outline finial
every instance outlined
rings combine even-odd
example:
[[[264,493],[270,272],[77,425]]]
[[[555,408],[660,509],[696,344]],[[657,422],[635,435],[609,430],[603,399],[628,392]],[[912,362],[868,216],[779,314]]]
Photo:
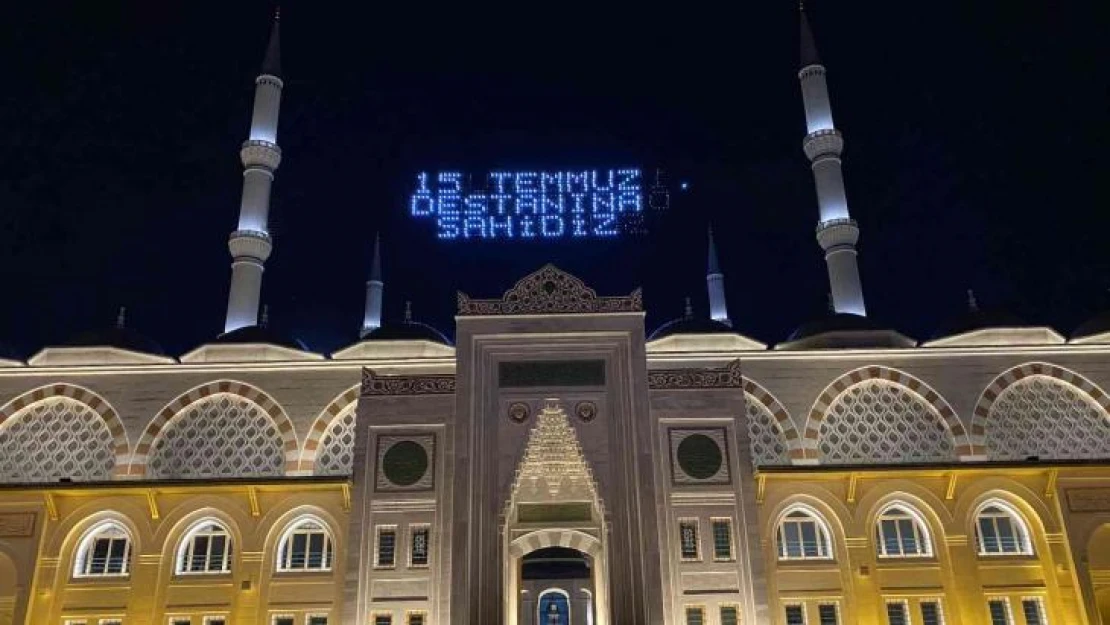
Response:
[[[798,5],[799,12],[803,12],[804,14],[805,9],[804,4],[804,0],[799,0]]]
[[[968,305],[969,311],[974,312],[978,312],[979,308],[976,297],[974,293],[973,289],[968,289],[967,292],[968,301]]]
[[[404,323],[412,323],[412,305],[411,301],[406,300],[405,304],[404,319]]]
[[[280,5],[275,6],[274,19],[275,23],[280,21]]]
[[[262,307],[261,319],[259,325],[264,328],[268,326],[269,316],[268,305],[265,303]]]
[[[693,318],[693,310],[691,300],[691,298],[687,296],[685,299],[684,317],[688,319]]]
[[[121,306],[118,311],[116,323],[116,327],[119,329],[125,328],[126,318],[126,307]]]

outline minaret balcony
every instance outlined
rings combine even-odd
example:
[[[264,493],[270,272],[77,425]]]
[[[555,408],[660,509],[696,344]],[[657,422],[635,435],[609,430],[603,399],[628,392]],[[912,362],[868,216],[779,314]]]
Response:
[[[817,227],[816,237],[821,248],[827,251],[840,247],[854,247],[859,240],[859,229],[856,221],[849,218],[838,218],[820,222]]]
[[[282,152],[276,144],[269,141],[255,139],[244,141],[240,153],[241,161],[244,167],[262,167],[272,171],[277,169],[281,162]]]
[[[272,243],[268,233],[255,230],[236,230],[230,234],[228,245],[229,251],[233,259],[256,259],[260,262],[267,260],[272,251]]]
[[[842,135],[837,129],[823,129],[812,132],[806,136],[803,142],[803,148],[808,159],[813,161],[823,156],[832,156],[839,157],[843,150],[844,142]]]

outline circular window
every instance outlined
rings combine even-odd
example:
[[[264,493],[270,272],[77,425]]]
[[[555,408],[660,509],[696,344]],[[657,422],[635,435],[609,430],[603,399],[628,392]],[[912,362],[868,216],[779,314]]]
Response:
[[[382,462],[382,468],[386,478],[395,485],[402,486],[411,486],[420,480],[425,474],[428,468],[428,454],[422,445],[413,441],[400,441],[389,447],[385,453]]]
[[[722,465],[722,454],[719,445],[711,438],[703,434],[693,434],[684,438],[677,447],[677,460],[682,470],[689,476],[699,480],[709,479],[718,473]]]

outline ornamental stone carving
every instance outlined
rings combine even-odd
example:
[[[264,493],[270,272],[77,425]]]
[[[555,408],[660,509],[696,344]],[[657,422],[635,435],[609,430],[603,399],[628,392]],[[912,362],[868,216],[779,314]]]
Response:
[[[102,417],[90,406],[66,397],[57,397],[34,403],[11,417],[0,426],[0,480],[12,482],[53,482],[63,478],[86,481],[110,479],[115,462],[115,448],[114,437]]]
[[[352,471],[356,413],[353,405],[331,421],[328,426],[320,441],[314,466],[314,475],[351,475]]]
[[[789,450],[784,433],[777,420],[770,410],[749,393],[745,393],[745,399],[750,447],[753,464],[757,466],[776,465],[790,465]]]
[[[520,280],[499,299],[472,299],[464,293],[458,292],[458,315],[463,316],[534,314],[576,314],[599,313],[642,312],[642,296],[640,288],[623,297],[599,297],[594,290],[586,286],[581,280],[551,264],[547,265]]]
[[[369,368],[364,368],[362,375],[361,395],[368,396],[413,395],[438,394],[454,394],[456,386],[455,376],[451,374],[412,376],[381,376]]]
[[[985,425],[985,442],[990,458],[994,460],[1022,460],[1031,456],[1047,459],[1077,459],[1081,458],[1102,459],[1110,457],[1110,417],[1090,396],[1071,384],[1046,375],[1030,375],[1008,386],[991,406]]]
[[[671,390],[721,388],[742,388],[743,382],[740,367],[740,360],[737,359],[720,368],[690,368],[667,370],[657,370],[649,371],[648,378],[649,388],[653,390]]]
[[[531,410],[527,403],[521,402],[515,402],[510,404],[507,411],[509,419],[515,423],[522,423],[527,420],[530,415]]]
[[[598,412],[597,405],[591,401],[583,401],[577,403],[575,407],[575,414],[580,420],[587,423],[593,420],[597,416]]]
[[[6,513],[0,514],[0,537],[9,538],[18,538],[29,537],[33,535],[36,516],[35,512],[20,512],[16,513]]]

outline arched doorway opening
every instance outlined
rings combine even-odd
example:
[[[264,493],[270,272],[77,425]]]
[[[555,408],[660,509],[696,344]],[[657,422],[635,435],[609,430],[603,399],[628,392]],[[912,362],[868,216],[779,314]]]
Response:
[[[592,564],[588,555],[573,549],[562,547],[549,547],[531,552],[521,559],[521,590],[520,619],[521,625],[592,625],[594,621],[594,607],[592,599]]]

